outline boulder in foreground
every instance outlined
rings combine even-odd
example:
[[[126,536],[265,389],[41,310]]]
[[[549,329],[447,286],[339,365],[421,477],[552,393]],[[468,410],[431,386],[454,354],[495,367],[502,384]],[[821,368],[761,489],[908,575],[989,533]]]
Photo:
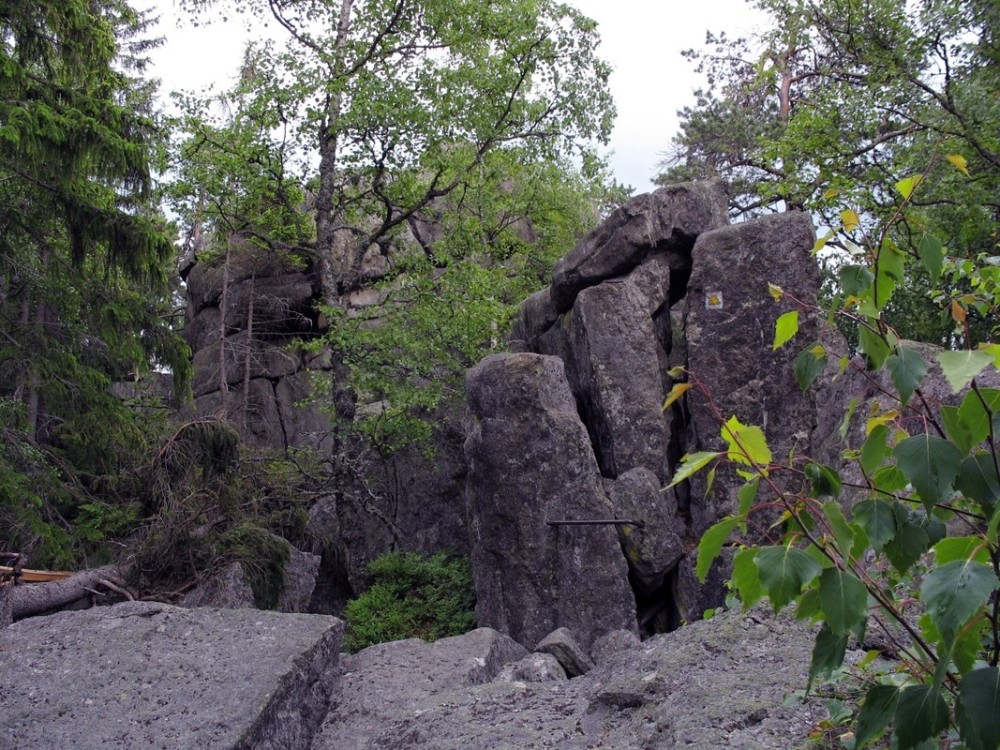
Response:
[[[24,620],[0,631],[0,669],[5,687],[0,693],[0,750],[50,750],[57,747],[78,750],[132,750],[139,748],[178,750],[307,750],[327,710],[330,692],[336,679],[343,623],[335,618],[316,615],[294,615],[252,610],[184,609],[158,603],[136,602]]]

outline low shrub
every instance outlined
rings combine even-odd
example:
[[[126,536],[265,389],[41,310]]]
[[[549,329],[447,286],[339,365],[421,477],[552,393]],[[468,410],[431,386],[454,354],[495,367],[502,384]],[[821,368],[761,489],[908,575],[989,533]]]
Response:
[[[352,653],[378,643],[415,637],[430,641],[467,632],[476,627],[474,610],[475,596],[470,563],[467,559],[452,557],[442,553],[429,557],[415,553],[390,552],[369,563],[368,570],[371,577],[371,586],[367,592],[348,602],[345,612],[348,627],[344,641],[344,648]]]

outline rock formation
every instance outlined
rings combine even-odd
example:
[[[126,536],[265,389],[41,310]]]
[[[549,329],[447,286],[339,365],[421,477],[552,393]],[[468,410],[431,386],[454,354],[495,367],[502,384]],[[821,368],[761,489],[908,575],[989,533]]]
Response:
[[[531,648],[540,634],[522,624],[523,620],[566,627],[589,648],[595,638],[613,628],[629,628],[634,605],[643,634],[667,631],[722,602],[724,576],[720,569],[704,587],[693,576],[693,552],[702,531],[735,508],[736,477],[720,472],[710,493],[699,479],[663,492],[683,454],[720,448],[720,426],[714,411],[763,427],[774,450],[810,449],[817,406],[796,386],[787,351],[771,352],[775,322],[793,303],[775,301],[768,292],[769,281],[802,302],[816,302],[820,276],[810,256],[814,234],[808,216],[791,212],[727,227],[725,193],[718,183],[688,183],[635,198],[613,214],[556,264],[551,285],[525,301],[511,339],[517,354],[489,358],[468,375],[467,499],[481,624],[499,628]],[[712,404],[697,390],[667,413],[660,408],[673,383],[666,373],[680,366],[707,388]],[[632,522],[595,526],[546,526],[554,520]],[[803,316],[799,331],[804,340],[818,335],[818,323]]]
[[[465,473],[459,416],[444,414],[435,438],[436,462],[428,462],[420,446],[405,449],[390,459],[358,460],[356,447],[334,439],[330,416],[335,407],[348,420],[360,406],[334,386],[325,391],[315,386],[320,382],[337,384],[343,378],[329,352],[309,353],[300,345],[324,332],[326,323],[318,308],[324,293],[314,264],[294,255],[263,250],[236,234],[227,252],[197,252],[182,271],[186,282],[188,307],[185,334],[193,352],[195,413],[226,417],[237,427],[248,445],[283,455],[306,449],[324,463],[337,451],[340,465],[329,495],[313,502],[310,533],[321,542],[312,551],[293,550],[293,555],[324,552],[316,589],[307,608],[317,612],[339,614],[347,598],[365,587],[367,563],[388,550],[468,553],[462,494]],[[378,280],[389,270],[385,257],[374,251],[366,253],[360,275],[368,284]],[[351,292],[344,300],[350,314],[380,302],[379,295],[369,286]],[[216,603],[246,601],[246,596],[229,588]],[[413,232],[431,233],[434,225],[414,219]],[[200,595],[192,600],[212,602]]]
[[[791,213],[728,227],[726,194],[719,183],[687,183],[633,198],[575,246],[554,268],[551,285],[525,301],[511,337],[512,354],[490,358],[469,372],[467,424],[443,415],[435,461],[430,463],[414,448],[386,462],[374,493],[357,477],[342,475],[328,497],[315,503],[310,514],[313,534],[328,541],[311,611],[338,612],[344,598],[364,585],[365,563],[389,549],[470,553],[473,558],[481,623],[502,630],[530,648],[551,630],[566,626],[587,650],[602,633],[617,629],[661,632],[698,617],[722,598],[722,569],[705,587],[694,581],[692,551],[701,532],[733,507],[736,478],[720,472],[711,494],[698,479],[663,493],[682,454],[719,448],[719,427],[711,406],[696,392],[665,413],[660,407],[672,383],[666,372],[680,365],[705,385],[720,413],[763,426],[774,449],[812,448],[817,406],[794,385],[787,351],[771,352],[774,320],[792,304],[775,302],[767,292],[769,281],[805,303],[817,298],[818,272],[808,255],[814,235],[807,215]],[[251,443],[281,451],[307,447],[329,455],[328,416],[317,406],[302,406],[312,375],[335,376],[330,358],[287,349],[291,338],[313,335],[324,324],[314,309],[323,292],[310,265],[255,251],[251,244],[236,241],[224,257],[200,259],[187,273],[190,316],[187,334],[195,354],[195,394],[198,411],[237,414]],[[361,275],[373,280],[386,272],[386,258],[374,252]],[[347,301],[355,309],[379,302],[362,288]],[[633,524],[553,525],[554,521],[633,520]],[[802,317],[800,338],[817,335],[818,323]],[[426,240],[435,228],[427,223],[411,228]]]

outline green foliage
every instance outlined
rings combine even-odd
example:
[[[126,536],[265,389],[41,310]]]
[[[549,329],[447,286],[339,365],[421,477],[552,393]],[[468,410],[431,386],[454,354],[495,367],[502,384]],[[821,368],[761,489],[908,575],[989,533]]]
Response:
[[[305,259],[320,281],[328,332],[316,348],[332,348],[361,407],[337,426],[385,455],[413,443],[428,444],[436,409],[461,393],[464,369],[502,345],[517,303],[540,286],[554,261],[596,222],[599,210],[623,197],[624,191],[610,183],[594,148],[607,139],[615,111],[606,85],[611,69],[598,57],[595,24],[567,4],[546,0],[507,0],[502,3],[473,3],[466,0],[309,0],[293,3],[266,3],[259,0],[185,0],[193,11],[221,3],[250,17],[274,20],[288,34],[282,46],[253,43],[246,50],[240,83],[224,97],[228,117],[212,116],[213,100],[182,99],[182,132],[171,152],[176,176],[170,195],[192,234],[206,233],[209,247],[222,248],[233,231],[243,234],[268,253],[294,253]],[[354,292],[374,284],[378,302],[361,309],[349,303]],[[372,260],[389,268],[371,273]]]
[[[362,404],[368,405],[353,419],[353,428],[359,430],[385,455],[412,443],[428,445],[438,407],[451,404],[464,392],[464,371],[489,353],[507,349],[506,334],[521,301],[545,283],[551,265],[596,221],[596,206],[609,195],[598,180],[588,181],[568,167],[533,160],[525,152],[506,149],[488,154],[474,180],[470,180],[458,201],[448,197],[437,202],[432,217],[440,240],[397,248],[391,272],[374,287],[381,302],[358,311],[332,305],[323,309],[330,327],[328,333],[311,345],[317,349],[331,344],[350,374],[350,383]]]
[[[190,373],[190,354],[174,323],[167,270],[172,263],[173,250],[162,219],[155,211],[150,161],[160,134],[151,113],[151,86],[126,71],[141,71],[151,42],[145,36],[148,20],[122,0],[41,2],[29,4],[7,3],[0,14],[0,260],[0,408],[4,423],[0,456],[0,538],[39,566],[70,567],[105,561],[113,550],[106,542],[134,531],[140,521],[133,473],[163,429],[154,413],[132,408],[110,393],[114,381],[135,381],[160,366],[172,367],[178,392],[184,392]]]
[[[348,626],[343,645],[351,653],[378,643],[415,637],[430,641],[467,632],[476,627],[474,609],[476,603],[469,561],[438,554],[429,558],[415,553],[392,552],[379,557],[367,566],[372,584],[367,592],[348,602],[345,614]]]
[[[873,304],[902,337],[957,347],[948,313],[953,299],[967,311],[972,343],[989,339],[998,322],[996,307],[996,196],[1000,191],[1000,112],[994,95],[1000,84],[996,35],[997,4],[988,0],[940,0],[905,3],[894,0],[751,0],[767,20],[753,37],[737,39],[710,33],[704,49],[685,53],[705,76],[707,85],[697,92],[696,104],[681,111],[681,127],[664,164],[663,182],[718,175],[729,183],[733,213],[752,215],[789,206],[809,210],[820,226],[845,229],[821,238],[815,251],[837,251],[842,292],[854,297],[874,282]],[[872,228],[889,225],[894,230],[877,244],[875,263],[858,263],[856,256]],[[903,232],[894,216],[905,205],[910,220]],[[880,365],[871,335],[861,346]],[[928,166],[927,154],[941,154]]]
[[[925,349],[905,344],[886,320],[893,295],[899,290],[897,260],[886,263],[890,232],[908,233],[924,225],[903,206],[885,227],[869,229],[856,264],[841,268],[839,288],[821,312],[829,322],[843,316],[857,323],[868,369],[883,370],[894,403],[869,411],[860,440],[842,428],[843,459],[862,482],[850,482],[835,469],[795,455],[786,466],[773,463],[763,430],[731,418],[722,427],[728,451],[689,457],[681,470],[685,477],[716,462],[727,462],[747,482],[740,494],[739,510],[711,527],[700,540],[697,573],[703,579],[733,532],[768,526],[782,529],[780,541],[744,548],[734,558],[733,585],[748,607],[766,595],[776,610],[795,603],[798,617],[821,622],[812,657],[809,681],[842,678],[848,637],[862,634],[870,621],[894,622],[908,634],[896,644],[903,658],[899,672],[868,675],[870,685],[858,716],[855,747],[860,750],[893,726],[895,748],[932,747],[947,729],[958,733],[967,748],[1000,747],[1000,689],[996,670],[1000,655],[1000,615],[995,602],[1000,593],[1000,545],[998,541],[1000,486],[1000,392],[977,383],[985,369],[997,367],[998,346],[988,342],[975,349],[959,304],[954,315],[955,335],[965,340],[966,348],[933,356],[954,393],[969,389],[958,405],[942,405],[921,389],[931,368]],[[812,389],[821,370],[812,363],[814,344],[799,355],[794,366],[802,390]],[[908,203],[919,199],[927,179],[914,179],[898,187]],[[853,232],[858,212],[845,209],[839,233]],[[776,326],[776,342],[795,338],[786,318]],[[937,253],[925,253],[921,261],[929,274],[937,273]],[[689,386],[712,398],[693,374]],[[845,425],[854,414],[854,404],[846,406]]]

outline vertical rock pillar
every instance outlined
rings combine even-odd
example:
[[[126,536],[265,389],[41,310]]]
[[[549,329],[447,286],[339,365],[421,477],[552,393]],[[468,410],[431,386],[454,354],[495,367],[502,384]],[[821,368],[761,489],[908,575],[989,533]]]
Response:
[[[582,424],[559,357],[523,353],[490,356],[467,373],[469,408],[465,450],[468,462],[467,499],[479,625],[499,629],[530,648],[554,629],[567,626],[586,649],[604,632],[616,629],[636,630],[635,602],[628,581],[628,569],[613,526],[552,526],[548,521],[609,519],[613,514],[586,429]]]

